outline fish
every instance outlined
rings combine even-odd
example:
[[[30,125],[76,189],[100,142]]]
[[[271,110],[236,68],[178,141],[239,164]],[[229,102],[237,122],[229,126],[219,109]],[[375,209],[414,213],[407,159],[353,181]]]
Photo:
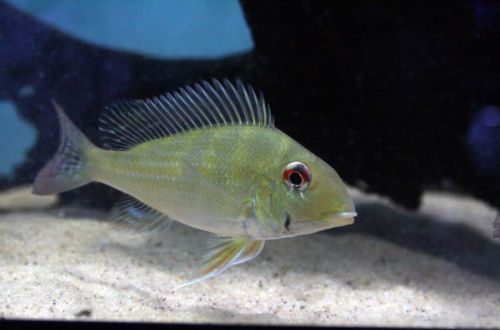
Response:
[[[80,187],[91,182],[101,182],[122,192],[126,195],[111,209],[111,217],[130,224],[139,231],[152,231],[174,221],[215,235],[210,244],[198,270],[179,286],[184,286],[214,277],[230,267],[253,259],[259,255],[267,240],[288,238],[352,224],[356,215],[355,206],[343,181],[331,166],[275,126],[270,107],[262,93],[240,80],[212,79],[181,87],[176,90],[156,97],[115,102],[105,106],[98,118],[98,126],[101,133],[102,147],[97,147],[72,122],[58,103],[53,102],[60,126],[60,142],[57,152],[38,173],[33,184],[33,193],[40,195],[56,194]]]

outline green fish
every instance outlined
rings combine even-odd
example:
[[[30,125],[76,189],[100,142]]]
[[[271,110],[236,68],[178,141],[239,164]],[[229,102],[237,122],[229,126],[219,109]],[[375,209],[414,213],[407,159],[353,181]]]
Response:
[[[342,180],[333,168],[274,126],[274,122],[269,106],[262,95],[241,81],[215,80],[204,81],[161,96],[148,99],[118,102],[106,107],[99,118],[99,127],[105,149],[98,148],[72,123],[60,107],[54,102],[60,124],[60,144],[57,153],[39,172],[34,183],[33,192],[40,195],[60,193],[93,182],[101,182],[125,193],[127,197],[117,203],[112,211],[114,217],[137,226],[138,230],[153,230],[174,220],[195,228],[216,234],[217,238],[210,247],[199,271],[183,284],[191,284],[217,275],[229,267],[253,259],[262,251],[265,241],[307,234],[331,228],[352,224],[356,215],[354,205]]]

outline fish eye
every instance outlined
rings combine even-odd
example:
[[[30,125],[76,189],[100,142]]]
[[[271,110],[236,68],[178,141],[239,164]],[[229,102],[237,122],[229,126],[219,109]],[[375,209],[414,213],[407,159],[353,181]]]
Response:
[[[283,173],[283,178],[284,182],[288,188],[292,191],[302,191],[306,189],[311,181],[311,174],[309,169],[304,163],[300,162],[292,162],[287,165]]]

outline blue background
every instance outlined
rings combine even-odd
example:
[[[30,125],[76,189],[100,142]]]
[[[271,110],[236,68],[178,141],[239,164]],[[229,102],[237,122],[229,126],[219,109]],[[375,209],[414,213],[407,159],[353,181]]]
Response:
[[[241,7],[237,0],[99,0],[72,1],[62,0],[6,0],[5,2],[47,24],[58,29],[75,38],[96,45],[162,59],[185,59],[189,58],[210,59],[246,52],[254,48],[250,31],[245,21]],[[26,121],[19,117],[11,100],[0,99],[0,130],[2,137],[0,144],[0,175],[9,175],[17,164],[22,162],[27,152],[35,140],[35,130]],[[28,87],[18,91],[18,96],[22,98],[34,92]]]

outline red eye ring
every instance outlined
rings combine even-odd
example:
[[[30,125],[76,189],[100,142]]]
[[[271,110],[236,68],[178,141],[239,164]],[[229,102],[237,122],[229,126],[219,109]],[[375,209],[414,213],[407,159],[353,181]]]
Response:
[[[288,188],[292,191],[298,191],[296,190],[302,191],[306,189],[311,181],[312,177],[309,169],[304,163],[300,162],[292,162],[287,165],[283,173],[283,178],[284,182]]]

